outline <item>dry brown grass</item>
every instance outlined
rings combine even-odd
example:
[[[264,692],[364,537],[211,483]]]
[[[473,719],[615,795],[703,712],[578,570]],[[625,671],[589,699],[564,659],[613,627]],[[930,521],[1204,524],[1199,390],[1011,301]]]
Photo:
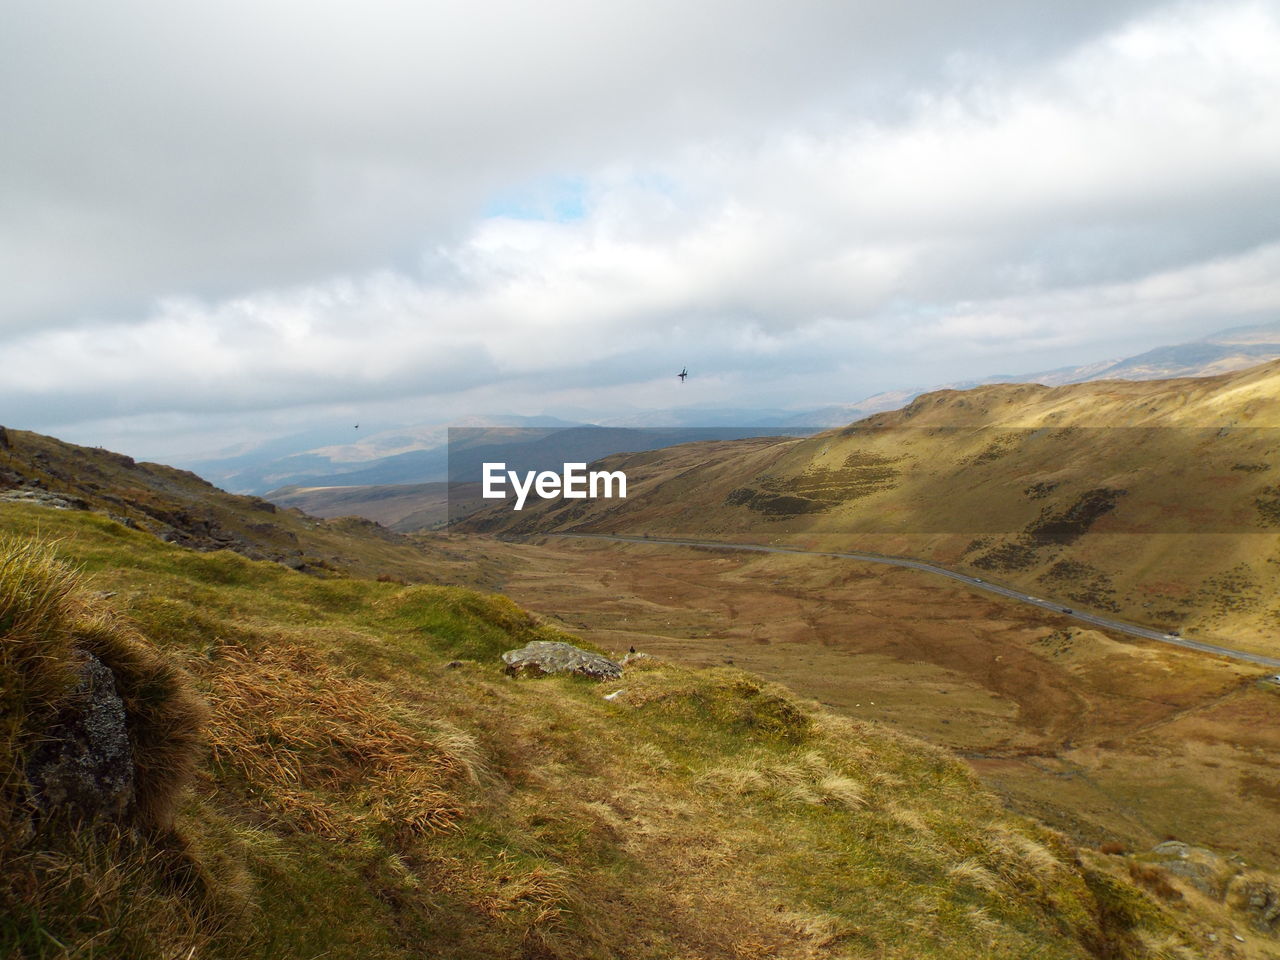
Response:
[[[1174,886],[1170,883],[1168,873],[1156,866],[1131,859],[1127,864],[1127,872],[1132,879],[1164,900],[1171,901],[1179,901],[1183,899],[1183,894]]]
[[[144,587],[171,601],[158,623],[213,707],[207,725],[208,758],[175,823],[188,842],[93,849],[103,869],[89,885],[69,883],[71,852],[42,868],[43,923],[21,929],[115,958],[181,957],[246,960],[273,950],[282,957],[387,960],[409,957],[591,960],[888,958],[1040,956],[1057,960],[1144,956],[1113,932],[1137,914],[1126,901],[1107,919],[1077,865],[1054,837],[1006,813],[950,755],[868,723],[833,717],[785,689],[736,670],[699,671],[643,661],[618,685],[627,692],[607,702],[604,687],[563,678],[518,683],[503,676],[492,650],[522,641],[536,626],[512,604],[454,591],[350,581],[318,582],[239,561],[200,560],[156,546]],[[479,653],[460,669],[444,666],[466,644]],[[198,615],[199,630],[172,629],[181,615]],[[185,579],[191,566],[206,575],[197,590]],[[154,606],[132,606],[144,627]]]
[[[0,725],[0,773],[4,792],[3,811],[8,816],[16,811],[26,750],[39,731],[43,729],[77,681],[71,654],[71,631],[76,617],[70,598],[75,585],[73,571],[53,560],[49,549],[31,541],[6,538],[0,542]]]
[[[448,784],[475,777],[476,762],[465,757],[476,748],[462,735],[444,736],[462,755],[452,753],[396,717],[397,709],[379,688],[301,647],[279,643],[253,651],[239,646],[222,647],[211,672],[214,708],[208,731],[214,762],[236,771],[257,790],[266,790],[278,815],[329,838],[350,837],[355,826],[371,819],[411,834],[432,834],[452,828],[464,810]],[[334,803],[335,796],[347,801],[340,815]]]

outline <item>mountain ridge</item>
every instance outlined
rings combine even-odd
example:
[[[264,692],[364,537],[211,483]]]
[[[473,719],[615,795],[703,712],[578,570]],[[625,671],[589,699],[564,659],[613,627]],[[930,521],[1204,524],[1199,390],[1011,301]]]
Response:
[[[498,415],[466,418],[449,424],[399,425],[347,444],[328,442],[278,455],[282,442],[268,446],[266,458],[251,451],[230,458],[194,461],[185,465],[225,488],[262,496],[282,486],[340,486],[441,481],[446,478],[444,449],[448,426],[501,426],[560,429],[576,426],[629,427],[784,427],[817,429],[840,426],[870,414],[900,407],[920,394],[948,388],[961,389],[992,383],[1037,382],[1053,385],[1107,378],[1150,379],[1180,376],[1208,376],[1280,357],[1280,323],[1231,328],[1188,343],[1160,347],[1129,357],[1018,375],[1001,375],[922,388],[908,388],[879,393],[851,403],[829,405],[808,410],[696,408],[683,407],[594,417],[590,423],[545,416]]]
[[[1166,630],[1189,628],[1267,656],[1278,655],[1273,626],[1280,621],[1277,533],[1280,510],[1280,360],[1234,373],[1160,381],[1096,381],[1072,385],[1003,384],[922,394],[905,407],[804,439],[742,441],[674,448],[641,457],[610,456],[601,465],[628,473],[627,501],[538,501],[517,514],[497,503],[462,522],[460,529],[524,537],[571,531],[775,542],[914,557],[997,578],[1029,591],[1055,589],[1068,601]],[[1222,584],[1236,583],[1230,607],[1222,607]]]

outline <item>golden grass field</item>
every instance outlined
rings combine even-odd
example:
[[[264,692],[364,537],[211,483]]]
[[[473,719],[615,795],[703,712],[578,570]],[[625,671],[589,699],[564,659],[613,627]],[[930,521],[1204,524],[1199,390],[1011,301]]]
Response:
[[[881,722],[841,715],[736,668],[697,669],[646,659],[609,685],[559,678],[520,682],[502,674],[497,654],[531,639],[566,636],[503,598],[455,588],[303,574],[227,552],[195,553],[90,513],[19,505],[0,508],[0,670],[4,678],[4,878],[0,943],[7,957],[468,957],[1265,957],[1268,943],[1224,905],[1200,903],[1154,881],[1133,879],[1136,860],[1075,847],[1067,838],[1005,809],[964,763]],[[191,774],[164,782],[166,819],[103,830],[32,818],[15,772],[61,696],[58,684],[32,680],[65,672],[64,659],[90,637],[122,689],[136,734],[146,737],[198,719],[199,738],[173,743],[168,763]],[[132,686],[138,659],[166,665],[178,687]]]

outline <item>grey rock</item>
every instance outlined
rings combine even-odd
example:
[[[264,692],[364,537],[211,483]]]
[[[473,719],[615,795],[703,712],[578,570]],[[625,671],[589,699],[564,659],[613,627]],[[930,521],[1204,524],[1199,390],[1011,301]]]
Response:
[[[1157,845],[1146,858],[1166,871],[1183,879],[1202,892],[1227,904],[1242,915],[1252,927],[1260,932],[1274,936],[1280,935],[1280,889],[1274,876],[1248,869],[1242,859],[1235,855],[1225,858],[1209,850],[1180,841],[1170,840]]]
[[[572,673],[598,680],[616,679],[622,675],[622,668],[618,663],[601,655],[586,651],[567,643],[552,641],[531,641],[525,647],[505,652],[502,656],[508,674],[538,676],[547,674]]]
[[[1238,872],[1237,868],[1212,851],[1177,840],[1168,840],[1157,845],[1152,849],[1149,859],[1169,873],[1180,877],[1205,894],[1222,901],[1232,877]]]
[[[64,813],[80,820],[102,819],[122,823],[131,811],[134,797],[134,765],[123,703],[117,691],[112,671],[92,654],[78,650],[80,682],[26,762],[26,775],[37,807],[48,813]]]
[[[82,499],[69,494],[51,492],[35,489],[17,489],[0,492],[0,502],[30,503],[55,509],[65,509],[84,510],[88,509],[88,504]]]
[[[1232,886],[1228,899],[1232,907],[1244,914],[1253,928],[1261,932],[1273,935],[1280,934],[1280,889],[1271,881],[1258,876],[1238,879]]]

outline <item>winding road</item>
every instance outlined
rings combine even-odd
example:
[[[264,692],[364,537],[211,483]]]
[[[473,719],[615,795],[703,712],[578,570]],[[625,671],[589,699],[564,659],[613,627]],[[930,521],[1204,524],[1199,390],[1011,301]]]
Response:
[[[1188,649],[1273,668],[1280,668],[1280,659],[1233,649],[1162,632],[1158,630],[1086,611],[1080,611],[1058,602],[1033,596],[1002,585],[927,562],[906,558],[862,553],[810,550],[788,547],[655,537],[634,537],[600,534],[547,534],[552,537],[571,539],[592,539],[626,543],[659,544],[720,550],[807,555],[847,559],[918,570],[952,579],[981,590],[1033,605],[1054,613],[1110,630]]]

